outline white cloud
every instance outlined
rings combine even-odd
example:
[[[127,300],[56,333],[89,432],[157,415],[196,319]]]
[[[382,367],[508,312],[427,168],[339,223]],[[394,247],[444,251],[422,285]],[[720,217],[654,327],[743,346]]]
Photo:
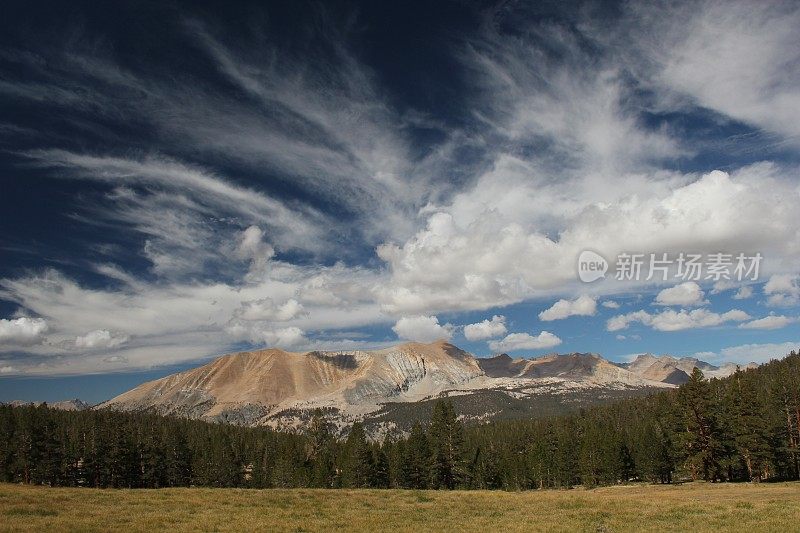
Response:
[[[650,81],[674,93],[688,96],[691,104],[710,109],[743,122],[796,139],[800,131],[800,75],[793,67],[800,59],[796,29],[800,23],[800,9],[795,2],[754,2],[740,1],[712,1],[699,4],[663,4],[659,9],[644,5],[632,10],[633,20],[627,19],[625,23],[640,30],[619,44],[644,55],[640,61],[649,68],[655,67]],[[676,106],[687,102],[674,98]]]
[[[126,159],[114,157],[89,155],[54,149],[31,151],[24,154],[44,167],[62,169],[77,178],[98,180],[118,185],[134,185],[138,184],[163,188],[173,194],[174,203],[177,207],[189,197],[200,206],[213,206],[216,215],[235,214],[250,220],[259,221],[273,229],[273,235],[285,249],[318,249],[323,218],[314,208],[306,207],[297,211],[262,193],[237,186],[207,171],[164,158]]]
[[[537,336],[533,336],[527,333],[511,333],[501,340],[493,341],[488,342],[490,349],[495,352],[504,352],[522,350],[537,350],[549,348],[556,346],[562,343],[561,339],[555,335],[546,331],[542,331]]]
[[[739,328],[746,329],[752,329],[773,330],[782,328],[792,323],[797,322],[797,318],[789,317],[781,315],[771,315],[766,317],[750,321],[739,325]]]
[[[643,310],[637,311],[622,315],[618,315],[608,320],[606,327],[608,331],[615,331],[627,329],[631,323],[639,322],[659,331],[677,331],[681,330],[716,326],[731,321],[740,322],[750,319],[749,315],[743,311],[734,309],[721,314],[712,312],[706,309],[696,309],[691,311],[683,310],[677,311],[669,309],[656,314],[651,314]]]
[[[49,328],[47,321],[41,318],[35,318],[21,317],[14,319],[0,319],[0,345],[23,346],[28,346],[41,343],[45,334]]]
[[[764,286],[763,290],[768,297],[767,304],[773,306],[792,306],[800,304],[800,276],[789,274],[783,274],[781,275],[773,275]]]
[[[730,362],[738,364],[745,365],[751,362],[764,363],[774,359],[781,359],[791,352],[800,349],[800,340],[791,342],[779,343],[749,344],[727,347],[717,352],[703,352],[694,356],[715,364],[721,364]]]
[[[86,288],[52,269],[31,277],[2,281],[2,296],[37,314],[47,314],[47,324],[54,324],[46,345],[28,345],[25,356],[9,362],[23,373],[44,374],[94,372],[94,365],[117,353],[128,358],[115,366],[115,370],[147,368],[220,354],[232,350],[236,339],[260,345],[287,340],[287,335],[268,333],[292,327],[318,332],[317,336],[323,339],[325,330],[357,327],[390,321],[371,298],[370,289],[378,279],[374,273],[367,270],[336,265],[328,267],[299,267],[273,260],[268,275],[252,283],[234,284],[215,282],[159,283],[127,279],[121,289],[110,288],[98,289]],[[124,331],[131,337],[126,344],[86,353],[75,352],[75,338],[97,329],[112,332]],[[268,298],[277,303],[270,321],[246,321],[236,315],[244,312],[269,312],[271,308],[263,300]],[[273,322],[293,314],[293,318],[277,325]],[[305,300],[305,290],[312,285],[311,299]],[[36,356],[55,355],[59,358],[36,359]],[[224,334],[233,327],[237,335]],[[286,344],[298,343],[296,338]]]
[[[271,298],[264,298],[264,299],[242,302],[241,307],[234,312],[234,317],[248,321],[255,321],[268,320],[286,322],[304,314],[304,309],[303,305],[293,298],[287,300],[283,303],[277,306]]]
[[[4,366],[0,367],[0,374],[9,374],[14,373],[18,370],[17,369],[11,366]]]
[[[714,283],[710,294],[716,294],[735,288],[738,284],[735,282],[730,280],[720,279]]]
[[[748,286],[741,286],[734,295],[732,299],[739,300],[747,299],[753,296],[753,291],[752,287]]]
[[[129,336],[118,332],[113,333],[108,330],[93,330],[82,336],[75,337],[75,348],[84,349],[114,348],[123,344],[129,340]]]
[[[601,303],[602,306],[609,309],[617,309],[621,306],[618,302],[611,300],[606,300]]]
[[[661,290],[656,297],[655,303],[659,305],[670,306],[687,306],[692,307],[704,305],[708,303],[704,298],[705,294],[697,283],[692,281],[685,282],[675,286]]]
[[[440,325],[437,316],[421,316],[401,317],[392,328],[400,339],[422,342],[431,342],[442,339],[449,340],[452,336],[454,327],[450,324]]]
[[[593,316],[596,312],[596,303],[595,299],[587,295],[582,295],[574,300],[569,300],[563,299],[559,300],[551,307],[539,313],[538,318],[543,321],[551,321],[563,319],[572,316]]]
[[[448,206],[441,206],[428,216],[427,226],[402,244],[388,243],[378,247],[378,256],[387,264],[391,278],[377,290],[376,297],[388,313],[478,309],[506,305],[568,288],[575,290],[575,270],[578,253],[590,245],[608,259],[626,250],[653,250],[676,254],[683,250],[730,251],[757,249],[778,263],[783,259],[788,266],[798,263],[796,250],[800,249],[800,235],[794,230],[799,190],[776,166],[760,164],[731,173],[716,171],[700,176],[665,174],[631,176],[631,186],[606,188],[604,177],[569,186],[570,199],[564,197],[564,185],[550,191],[548,181],[513,168],[479,178],[473,188],[456,195]],[[544,205],[541,210],[560,213],[557,219],[545,220],[527,210],[528,192]],[[630,289],[630,285],[607,279],[596,284],[597,289],[610,292]],[[632,191],[636,192],[609,197],[609,191]],[[508,191],[508,198],[494,192],[499,186]],[[765,211],[775,216],[762,217]]]
[[[241,259],[250,261],[250,275],[258,275],[264,271],[275,254],[274,248],[262,240],[264,235],[263,231],[257,226],[248,226],[238,237],[238,241],[235,250],[235,255]]]
[[[500,315],[495,315],[490,319],[484,320],[478,323],[470,324],[464,326],[464,336],[470,341],[474,341],[483,340],[500,336],[507,333],[507,329],[505,323],[505,317]]]
[[[287,327],[285,328],[269,329],[257,330],[255,333],[260,340],[269,347],[288,348],[295,347],[307,342],[303,330],[297,327]]]

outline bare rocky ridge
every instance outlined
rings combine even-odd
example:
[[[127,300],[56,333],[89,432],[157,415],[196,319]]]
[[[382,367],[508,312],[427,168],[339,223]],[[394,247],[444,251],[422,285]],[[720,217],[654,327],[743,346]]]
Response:
[[[91,407],[88,403],[84,402],[79,399],[70,399],[72,400],[67,400],[50,403],[46,403],[48,407],[67,411],[80,411],[90,409]],[[19,400],[14,400],[6,404],[16,407],[31,406],[39,406],[47,402],[30,402]]]
[[[513,359],[505,354],[489,358],[477,358],[447,342],[440,341],[431,344],[409,343],[381,350],[295,353],[271,349],[225,355],[203,366],[143,384],[97,407],[131,411],[153,411],[157,413],[248,425],[262,425],[287,429],[302,427],[313,410],[321,408],[343,425],[357,420],[380,416],[385,406],[423,401],[442,396],[478,395],[490,390],[516,399],[550,395],[569,395],[577,391],[598,390],[632,391],[675,386],[694,365],[706,365],[712,371],[717,368],[702,362],[644,355],[628,365],[616,365],[595,354],[552,354],[534,359]]]
[[[725,377],[735,372],[737,365],[730,363],[718,367],[691,357],[676,358],[667,355],[657,356],[648,353],[638,355],[633,361],[622,366],[634,374],[646,379],[677,385],[687,382],[695,367],[700,369],[706,377]],[[756,363],[751,363],[744,368],[753,368]]]

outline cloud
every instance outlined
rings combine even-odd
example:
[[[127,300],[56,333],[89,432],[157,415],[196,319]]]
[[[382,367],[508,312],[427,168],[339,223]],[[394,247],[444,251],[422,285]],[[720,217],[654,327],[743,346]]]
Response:
[[[449,340],[452,336],[454,327],[450,324],[440,325],[437,316],[421,316],[401,317],[392,328],[399,338],[402,339],[420,342],[431,342],[442,339]]]
[[[596,312],[596,303],[595,299],[587,295],[583,295],[574,300],[569,300],[563,299],[559,300],[551,307],[539,313],[538,318],[543,321],[551,321],[563,319],[572,316],[593,316]]]
[[[715,326],[732,321],[740,322],[750,319],[749,315],[743,311],[734,309],[721,314],[712,312],[706,309],[696,309],[691,311],[683,310],[677,311],[669,309],[656,314],[651,314],[643,310],[613,317],[607,321],[606,329],[611,332],[627,329],[631,323],[639,322],[659,331],[674,331]]]
[[[767,304],[773,306],[792,306],[800,304],[800,276],[789,274],[784,274],[780,275],[772,275],[763,288],[764,292],[768,297]]]
[[[241,307],[234,312],[234,317],[248,321],[268,320],[285,322],[304,314],[304,307],[294,298],[286,300],[283,304],[278,305],[270,298],[263,298],[265,299],[242,302]]]
[[[627,26],[639,29],[619,44],[640,55],[639,64],[649,71],[649,81],[660,88],[688,97],[689,102],[673,97],[674,107],[694,104],[740,121],[796,139],[800,131],[800,112],[797,104],[800,99],[800,75],[793,67],[800,59],[796,29],[800,21],[800,9],[794,2],[773,2],[757,3],[742,0],[730,2],[712,1],[698,4],[663,4],[656,8],[641,6],[631,11],[631,18],[625,18],[620,28]]]
[[[107,330],[94,330],[82,336],[75,337],[75,348],[84,349],[114,348],[129,341],[129,336],[119,332],[113,333]]]
[[[257,340],[261,340],[265,345],[269,347],[288,348],[298,346],[307,342],[303,330],[297,327],[285,327],[287,328],[265,329],[257,329],[254,333]]]
[[[618,309],[620,306],[618,302],[611,300],[606,300],[601,303],[602,306],[609,309]]]
[[[515,170],[480,177],[473,188],[455,195],[449,206],[439,206],[427,219],[427,226],[403,243],[387,243],[378,247],[378,256],[386,263],[391,279],[375,295],[388,313],[484,309],[544,296],[567,287],[574,289],[576,258],[589,244],[606,258],[614,258],[625,250],[660,251],[676,254],[684,249],[734,252],[757,249],[777,261],[781,258],[791,265],[798,261],[795,250],[800,249],[800,235],[793,230],[798,189],[775,166],[762,164],[744,168],[732,174],[716,171],[700,176],[666,175],[632,178],[644,180],[630,185],[637,193],[592,199],[581,194],[607,195],[609,190],[620,191],[629,187],[604,187],[591,183],[567,187],[575,197],[565,200],[563,183],[557,190],[548,190],[549,184]],[[556,220],[538,220],[523,204],[528,201],[528,192],[561,216]],[[608,292],[630,290],[630,285],[609,278],[597,284],[597,289]],[[502,186],[511,197],[493,191]],[[775,215],[766,219],[763,215],[767,210]]]
[[[741,286],[734,295],[732,299],[739,300],[747,299],[753,296],[753,291],[752,287],[748,286]]]
[[[704,298],[705,294],[696,282],[685,282],[675,286],[664,289],[659,292],[655,301],[656,305],[673,306],[687,306],[691,307],[704,305],[708,303]]]
[[[256,276],[262,273],[267,267],[270,261],[275,255],[275,251],[273,247],[267,243],[263,242],[264,232],[257,226],[248,226],[238,237],[236,247],[234,251],[237,257],[241,259],[250,261],[250,276]]]
[[[704,352],[694,356],[715,364],[734,363],[745,365],[751,362],[764,363],[774,359],[781,359],[791,352],[800,349],[800,340],[791,342],[779,343],[747,344],[727,347],[722,349],[718,352]]]
[[[483,340],[507,334],[507,329],[505,323],[505,317],[500,315],[494,315],[490,320],[488,319],[478,323],[470,324],[464,326],[464,336],[470,341],[474,341]]]
[[[782,328],[792,323],[797,322],[797,318],[782,316],[784,315],[771,315],[763,318],[750,321],[739,325],[738,327],[744,329],[752,329],[773,330]]]
[[[25,356],[10,362],[22,372],[41,374],[94,372],[92,365],[109,356],[119,354],[128,358],[114,370],[129,370],[200,359],[242,347],[236,341],[246,341],[262,347],[266,342],[285,341],[287,336],[268,333],[292,327],[315,332],[317,337],[325,339],[325,331],[391,322],[372,299],[370,289],[378,279],[372,271],[339,265],[299,267],[279,261],[272,261],[267,275],[253,282],[230,284],[214,281],[202,283],[196,281],[167,283],[130,278],[107,266],[101,269],[123,283],[121,287],[112,284],[103,288],[86,288],[55,270],[48,270],[25,278],[0,280],[0,297],[16,302],[33,313],[46,315],[47,324],[57,324],[48,335],[48,344],[27,345]],[[85,353],[75,352],[75,338],[94,330],[123,331],[131,337],[125,344]],[[238,335],[229,335],[225,331],[238,325]],[[245,315],[251,318],[270,316],[269,320],[243,320]],[[58,355],[58,358],[36,359],[46,355]],[[292,315],[291,319],[275,323]]]
[[[698,6],[630,6],[617,25],[604,17],[602,25],[579,13],[574,22],[538,24],[524,5],[508,5],[475,35],[465,36],[456,58],[466,84],[453,121],[440,112],[408,108],[350,48],[342,25],[321,14],[307,31],[317,46],[299,51],[260,38],[261,29],[230,32],[212,22],[183,21],[175,36],[194,48],[218,74],[222,84],[208,84],[187,71],[164,77],[116,64],[114,50],[72,44],[3,57],[16,65],[6,70],[0,92],[10,101],[49,110],[75,136],[25,127],[28,148],[13,153],[44,176],[87,181],[68,209],[72,220],[125,243],[89,242],[75,247],[73,269],[87,264],[85,250],[107,250],[86,276],[48,270],[0,281],[0,297],[46,321],[47,345],[40,334],[16,338],[27,350],[10,364],[24,372],[91,372],[100,360],[126,370],[203,358],[242,346],[233,341],[308,347],[333,344],[331,331],[394,323],[449,338],[453,326],[437,324],[436,313],[491,309],[526,301],[560,301],[542,315],[551,319],[574,310],[587,286],[575,282],[577,255],[588,246],[610,259],[622,252],[763,252],[769,281],[764,289],[770,305],[797,305],[800,235],[797,231],[798,190],[793,158],[745,157],[740,159],[766,161],[737,168],[730,157],[705,157],[710,142],[729,143],[684,125],[707,119],[724,126],[716,130],[760,129],[742,137],[772,135],[781,146],[796,144],[798,132],[797,9],[787,5],[708,2]],[[679,311],[623,313],[608,324],[620,330],[635,322],[666,331],[748,320],[742,312]],[[76,339],[95,331],[127,332],[128,342],[75,355]],[[651,295],[650,286],[605,279],[592,286],[597,299],[633,292]],[[727,172],[708,167],[681,173],[686,161],[718,161]],[[667,293],[660,299],[689,308],[691,297]],[[100,274],[99,284],[77,283]],[[36,83],[18,77],[34,72]],[[149,135],[125,136],[132,129]]]
[[[505,352],[523,350],[537,350],[549,348],[556,346],[562,343],[561,339],[555,335],[546,331],[542,331],[537,336],[533,336],[527,333],[511,333],[501,340],[488,342],[490,349],[494,352]]]
[[[19,346],[28,346],[41,343],[44,338],[44,334],[48,331],[49,327],[47,321],[41,318],[35,318],[21,317],[14,319],[0,319],[0,345]]]
[[[301,209],[291,208],[261,192],[235,185],[207,170],[162,157],[151,156],[138,159],[77,153],[56,149],[28,151],[24,154],[42,167],[59,169],[76,178],[97,180],[115,185],[141,185],[161,188],[193,199],[197,205],[211,207],[217,216],[227,213],[238,214],[250,220],[258,221],[272,228],[274,239],[286,249],[314,249],[319,240],[323,217],[316,209],[306,205]],[[180,205],[182,198],[173,196],[175,204]]]

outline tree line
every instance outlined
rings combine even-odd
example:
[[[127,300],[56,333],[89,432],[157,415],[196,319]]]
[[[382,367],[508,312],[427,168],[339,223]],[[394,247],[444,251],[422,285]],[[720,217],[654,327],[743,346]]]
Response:
[[[564,416],[463,427],[450,401],[440,400],[428,424],[416,423],[407,437],[371,443],[361,423],[353,424],[345,439],[336,438],[323,412],[317,412],[303,435],[138,413],[121,413],[108,410],[62,411],[43,406],[0,406],[0,481],[61,486],[154,488],[187,486],[271,488],[276,487],[452,489],[494,489],[517,490],[606,485],[636,481],[667,483],[688,479],[728,481],[800,480],[800,355],[794,353],[755,369],[741,370],[726,378],[706,380],[697,368],[687,383],[673,390],[589,408]]]

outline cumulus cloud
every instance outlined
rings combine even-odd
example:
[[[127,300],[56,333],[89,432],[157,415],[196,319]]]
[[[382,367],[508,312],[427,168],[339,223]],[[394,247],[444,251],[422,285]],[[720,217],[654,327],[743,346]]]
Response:
[[[753,291],[752,287],[748,286],[741,286],[734,295],[732,299],[739,300],[747,299],[753,296]]]
[[[293,326],[289,327],[275,327],[268,323],[262,322],[257,323],[238,323],[230,324],[225,330],[232,338],[244,340],[248,340],[256,345],[263,346],[270,348],[283,348],[283,349],[300,347],[309,343],[304,331],[298,327]]]
[[[505,323],[505,317],[500,315],[494,315],[491,319],[487,319],[477,323],[469,324],[464,326],[464,336],[470,341],[474,341],[483,340],[507,334],[507,329]]]
[[[75,342],[76,348],[85,349],[114,348],[123,344],[129,340],[129,336],[123,333],[117,332],[112,333],[110,330],[93,330],[81,336],[76,337]]]
[[[575,197],[565,201],[562,188],[550,192],[546,183],[509,171],[479,179],[472,189],[455,195],[449,205],[441,207],[427,218],[427,226],[402,244],[387,243],[378,247],[378,256],[387,264],[391,277],[375,294],[387,312],[476,309],[505,305],[543,295],[574,282],[577,256],[589,244],[606,258],[614,258],[627,249],[662,251],[676,254],[682,250],[737,251],[757,249],[774,258],[785,258],[789,265],[797,262],[795,250],[800,249],[800,234],[793,230],[799,191],[774,165],[759,164],[730,173],[715,171],[700,176],[667,174],[648,177],[630,177],[635,194],[591,199],[588,194],[603,196],[629,187],[605,188],[594,182],[575,187]],[[537,214],[526,211],[527,188],[532,195],[561,214],[557,220],[537,220]],[[606,291],[624,290],[626,285],[615,280],[604,280],[596,285]],[[510,198],[493,193],[502,183]],[[557,227],[558,240],[544,230],[549,226]],[[773,217],[763,217],[764,212],[774,213]]]
[[[307,342],[303,330],[297,327],[285,327],[287,328],[265,329],[256,330],[254,335],[265,344],[270,347],[289,348],[297,346]]]
[[[488,342],[490,349],[495,352],[505,352],[523,350],[537,350],[551,348],[562,343],[561,339],[555,335],[546,331],[542,331],[538,335],[534,336],[527,333],[512,333],[500,340]]]
[[[401,317],[392,328],[400,339],[422,342],[431,342],[442,339],[451,339],[454,328],[451,324],[440,325],[437,316],[421,316]]]
[[[551,321],[563,319],[572,316],[593,316],[596,312],[596,303],[595,299],[587,295],[582,295],[574,300],[569,300],[563,299],[559,300],[551,307],[539,313],[538,318],[543,321]]]
[[[243,231],[239,237],[235,251],[238,257],[251,260],[264,259],[268,260],[274,256],[275,252],[273,248],[268,244],[262,241],[264,233],[258,226],[250,226]]]
[[[660,291],[657,296],[655,302],[658,305],[671,306],[687,306],[691,307],[704,305],[709,303],[704,299],[705,295],[698,284],[690,281],[682,283],[673,287],[667,288]]]
[[[0,319],[0,345],[21,346],[29,346],[41,343],[44,338],[44,334],[49,330],[48,322],[41,318],[35,318],[21,317],[14,319]]]
[[[782,274],[780,275],[773,275],[764,286],[764,293],[768,296],[767,303],[772,306],[792,306],[800,304],[800,276],[789,274]]]
[[[609,309],[618,309],[620,306],[618,302],[611,300],[606,300],[601,303],[602,306]]]
[[[797,318],[780,315],[771,315],[766,317],[750,321],[739,325],[739,328],[746,329],[752,329],[773,330],[782,328],[792,323],[797,322]]]
[[[606,325],[608,331],[616,331],[627,329],[630,324],[637,322],[649,326],[658,331],[676,331],[688,329],[717,326],[727,322],[740,322],[750,319],[749,315],[743,311],[735,309],[720,314],[704,309],[696,309],[691,311],[683,310],[677,311],[669,309],[656,314],[641,310],[622,315],[618,315],[609,319]]]
[[[241,307],[234,312],[234,317],[248,321],[268,320],[285,322],[304,314],[304,309],[303,305],[293,298],[287,300],[281,304],[277,304],[270,298],[264,298],[264,299],[242,302]]]

